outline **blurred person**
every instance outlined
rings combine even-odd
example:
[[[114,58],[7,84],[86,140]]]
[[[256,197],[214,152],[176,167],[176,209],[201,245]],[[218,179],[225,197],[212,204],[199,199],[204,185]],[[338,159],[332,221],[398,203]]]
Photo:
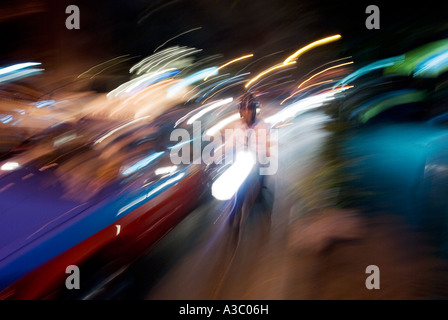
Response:
[[[262,106],[260,102],[252,93],[248,92],[242,96],[238,105],[238,110],[240,115],[240,119],[234,123],[233,127],[225,128],[225,152],[226,156],[231,156],[241,151],[247,151],[251,152],[255,155],[260,177],[275,174],[276,167],[272,170],[266,170],[268,164],[272,164],[272,157],[276,156],[275,141],[271,136],[271,128],[265,121],[256,115]]]
[[[239,189],[237,195],[237,207],[229,222],[235,229],[235,234],[238,238],[240,235],[239,231],[247,218],[254,204],[263,200],[263,189],[267,189],[265,176],[275,174],[276,168],[273,172],[267,165],[271,165],[276,158],[275,140],[271,136],[271,128],[264,120],[257,116],[257,111],[261,109],[261,104],[254,94],[250,92],[243,94],[238,105],[238,109],[240,117],[231,128],[225,128],[225,147],[226,162],[230,156],[233,161],[235,156],[241,151],[253,153],[255,160],[255,164],[251,172]]]

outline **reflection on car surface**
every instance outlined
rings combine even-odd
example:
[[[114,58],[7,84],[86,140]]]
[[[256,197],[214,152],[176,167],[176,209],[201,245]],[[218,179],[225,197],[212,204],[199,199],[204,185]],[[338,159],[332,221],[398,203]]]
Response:
[[[176,118],[175,114],[151,121],[146,117],[129,121],[107,121],[85,118],[73,124],[67,123],[62,127],[50,129],[26,144],[22,150],[15,155],[3,160],[0,165],[0,245],[0,299],[25,299],[50,298],[57,295],[65,288],[66,268],[70,265],[80,266],[93,265],[100,269],[106,266],[110,272],[137,259],[199,204],[204,193],[205,174],[201,164],[181,164],[174,167],[170,159],[170,148],[169,133]],[[88,279],[88,275],[83,274],[83,279]]]

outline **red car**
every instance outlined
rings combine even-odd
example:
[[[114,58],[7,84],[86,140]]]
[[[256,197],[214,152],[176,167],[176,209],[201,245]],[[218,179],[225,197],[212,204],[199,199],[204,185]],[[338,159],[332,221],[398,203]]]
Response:
[[[62,130],[50,130],[21,149],[19,153],[0,162],[0,299],[53,299],[72,292],[87,293],[100,276],[110,275],[122,269],[146,253],[166,234],[197,206],[206,192],[207,176],[202,164],[173,165],[170,158],[170,148],[177,143],[169,140],[173,124],[184,113],[181,109],[150,121],[144,117],[131,121],[105,121],[93,119],[84,119],[72,125],[66,124]],[[79,267],[80,289],[70,291],[65,284],[70,275],[70,266]]]

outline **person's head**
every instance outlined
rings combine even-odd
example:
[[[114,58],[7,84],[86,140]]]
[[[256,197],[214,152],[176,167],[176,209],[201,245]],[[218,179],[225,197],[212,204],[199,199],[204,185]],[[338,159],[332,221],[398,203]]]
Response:
[[[244,94],[240,102],[239,106],[239,110],[240,116],[245,122],[248,126],[250,126],[255,122],[256,116],[256,109],[258,108],[259,104],[258,100],[251,93],[248,93]]]

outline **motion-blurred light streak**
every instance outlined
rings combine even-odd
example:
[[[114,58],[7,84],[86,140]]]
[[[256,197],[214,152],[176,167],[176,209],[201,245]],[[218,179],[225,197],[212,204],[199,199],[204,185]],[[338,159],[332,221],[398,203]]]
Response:
[[[318,46],[326,44],[340,39],[341,35],[338,34],[315,41],[305,46],[298,50],[293,54],[288,57],[281,63],[267,69],[263,71],[253,78],[246,83],[245,87],[246,89],[254,82],[258,80],[262,77],[268,73],[288,65],[295,63],[297,58],[304,53]]]
[[[199,119],[207,113],[219,107],[230,103],[233,102],[233,98],[232,97],[216,102],[204,109],[203,109],[191,117],[187,122],[187,124],[191,124]]]
[[[154,153],[132,165],[124,170],[122,172],[123,175],[129,175],[135,173],[135,172],[140,170],[147,166],[152,162],[165,153],[162,151],[160,152]]]
[[[165,49],[162,51],[155,54],[149,56],[141,60],[130,68],[128,72],[133,73],[137,70],[138,73],[139,69],[140,68],[148,63],[148,61],[150,61],[156,59],[156,57],[160,56],[167,55],[167,53],[175,50],[178,50],[178,47],[172,47]]]
[[[176,66],[176,68],[181,68],[186,66],[192,63],[192,60],[182,59],[201,51],[193,48],[187,48],[185,53],[181,52],[174,53],[161,58],[157,61],[156,61],[151,65],[149,64],[140,68],[137,73],[137,75],[142,73],[151,71],[152,69],[156,69],[156,72],[161,69],[166,68],[170,66]],[[167,62],[162,66],[157,69],[156,67],[166,60]]]
[[[268,82],[265,83],[265,84],[258,86],[257,85],[257,90],[261,90],[263,88],[267,87],[270,89],[273,87],[280,85],[283,85],[287,83],[294,82],[295,80],[293,79],[285,81],[283,80],[290,79],[291,77],[291,75],[284,75],[286,76],[278,77],[277,77]],[[267,80],[268,78],[268,77],[264,79]],[[264,91],[263,89],[262,91]]]
[[[203,82],[200,83],[187,92],[184,96],[184,97],[190,95],[190,96],[186,102],[188,103],[189,102],[197,97],[202,94],[202,92],[211,88],[215,86],[220,83],[222,81],[216,82],[218,78],[224,78],[230,75],[229,74],[229,73],[226,74],[217,75],[217,76],[213,78],[213,81],[210,80]],[[222,80],[223,81],[226,81],[227,77],[226,79]]]
[[[41,108],[50,106],[56,103],[56,101],[54,100],[40,100],[42,101],[38,101],[33,103],[32,104],[36,106],[36,108],[40,109]]]
[[[111,59],[103,62],[92,67],[82,73],[77,76],[77,80],[85,75],[91,74],[90,73],[90,72],[104,65],[106,65],[116,60],[122,58],[127,57],[130,55],[128,54],[126,55],[122,55]],[[91,78],[92,78],[96,75],[102,72],[106,69],[111,67],[122,62],[123,61],[119,61],[115,63],[106,67],[92,76]]]
[[[204,114],[220,106],[225,104],[227,99],[228,100],[232,99],[233,102],[233,98],[228,98],[220,101],[214,102],[198,107],[195,108],[177,120],[174,126],[175,129],[179,124],[192,117],[194,117],[195,114],[200,113],[204,110],[207,109],[204,113]],[[195,120],[199,119],[203,114],[202,114],[198,117],[195,117]],[[190,125],[191,124],[195,121],[194,120],[192,121],[188,121]]]
[[[16,162],[12,161],[11,161],[3,164],[0,168],[0,170],[5,171],[12,171],[20,167],[20,164]]]
[[[173,76],[179,73],[179,70],[174,69],[168,69],[153,73],[149,73],[138,77],[122,84],[118,87],[107,94],[108,97],[117,97],[124,93],[129,94],[135,93],[134,89],[145,87],[149,85],[165,79]]]
[[[174,47],[171,47],[145,58],[130,68],[129,73],[136,73],[136,75],[140,75],[144,73],[147,73],[154,69],[158,69],[156,71],[166,68],[171,67],[177,67],[175,68],[185,67],[192,63],[192,60],[187,60],[177,61],[180,59],[184,58],[202,51],[201,49],[192,48],[188,47],[183,47],[178,46]],[[157,68],[156,67],[164,61],[168,61],[164,65]]]
[[[220,121],[215,125],[210,128],[206,131],[206,135],[211,136],[212,136],[227,125],[239,119],[240,118],[240,114],[239,113],[235,113],[231,115]]]
[[[310,110],[315,109],[322,106],[328,102],[334,99],[336,94],[340,92],[345,91],[351,87],[346,87],[328,91],[320,94],[305,98],[291,104],[280,111],[269,117],[265,119],[265,122],[269,123],[273,126],[281,122],[284,122]]]
[[[217,72],[221,69],[225,67],[226,67],[231,64],[254,56],[253,54],[249,54],[232,60],[218,67],[216,71]],[[215,73],[211,74],[205,78],[204,79],[205,82],[209,77],[213,75]]]
[[[177,74],[179,71],[172,68],[153,73],[142,76],[131,81],[123,91],[127,93],[129,93],[140,86],[146,86],[167,78]]]
[[[377,115],[383,111],[397,105],[404,105],[404,104],[422,101],[426,96],[424,92],[422,91],[411,89],[405,89],[386,93],[371,101],[363,105],[354,111],[351,115],[349,119],[353,119],[358,117],[361,122],[366,122],[373,117]]]
[[[404,54],[402,60],[391,66],[388,66],[385,70],[385,74],[390,75],[402,75],[407,76],[411,75],[416,72],[419,67],[427,61],[438,56],[439,55],[443,55],[444,52],[448,51],[448,39],[444,39],[432,42],[431,42],[409,51]]]
[[[405,56],[404,55],[388,58],[376,61],[361,68],[348,75],[333,86],[333,90],[340,86],[343,86],[350,83],[368,73],[379,69],[383,69],[400,63],[404,60]]]
[[[236,155],[236,159],[234,163],[213,183],[212,188],[212,195],[218,200],[228,200],[232,198],[236,193],[244,181],[250,173],[255,163],[255,156],[250,152],[241,152]]]
[[[6,124],[10,122],[14,119],[12,115],[0,115],[0,122],[4,123],[5,124]]]
[[[12,80],[16,80],[32,75],[40,73],[45,70],[43,69],[32,68],[30,69],[22,70],[15,72],[9,73],[2,77],[0,77],[0,83],[3,82],[11,81]]]
[[[182,71],[183,74],[189,74],[194,70],[200,69],[201,66],[207,67],[211,65],[219,65],[219,62],[223,55],[221,54],[216,54],[214,55],[205,57],[198,60],[195,60],[194,63],[190,64],[190,65],[183,68]],[[211,62],[216,61],[216,64]]]
[[[155,172],[156,175],[162,175],[171,174],[175,172],[178,168],[178,166],[174,165],[175,166],[161,167],[156,169]]]
[[[353,64],[353,61],[348,62],[344,63],[329,67],[325,69],[314,74],[307,79],[302,82],[298,87],[299,88],[300,88],[306,83],[310,81],[314,78],[330,70],[344,66],[348,65]]]
[[[245,86],[245,88],[248,88],[251,84],[255,82],[265,75],[271,72],[291,65],[296,63],[296,61],[290,61],[292,62],[282,63],[278,64],[267,69],[261,72],[256,76],[248,81]]]
[[[345,57],[337,59],[330,61],[329,61],[325,63],[320,66],[313,69],[304,76],[307,76],[314,73],[316,71],[327,65],[335,63],[340,61],[343,60],[351,59],[352,57],[353,56],[349,56]]]
[[[337,35],[330,36],[313,42],[305,46],[298,50],[287,58],[285,60],[283,63],[286,64],[296,59],[301,55],[306,52],[318,46],[326,44],[340,39],[341,35],[337,34]]]
[[[414,77],[436,77],[440,74],[448,70],[448,49],[447,51],[435,54],[435,55],[430,57],[419,64],[415,67]]]
[[[207,87],[202,90],[201,91],[201,92],[208,89],[212,86],[214,86],[206,93],[201,96],[203,97],[207,96],[208,92],[213,92],[217,88],[237,80],[237,79],[249,74],[250,73],[246,73],[246,74],[239,75],[228,78],[225,79],[218,82],[219,83],[214,83],[210,86]]]
[[[302,88],[301,89],[294,92],[289,96],[283,100],[280,104],[281,105],[286,101],[290,99],[294,96],[301,92],[302,92],[309,89],[310,88],[315,87],[320,85],[329,83],[335,81],[332,79],[330,80],[323,81],[316,83],[312,84],[306,87]]]
[[[121,208],[116,215],[117,216],[121,215],[124,211],[125,212],[136,205],[142,202],[159,192],[180,180],[185,176],[185,172],[182,172],[177,175],[156,187],[146,194],[142,196],[141,196],[127,205]]]
[[[213,71],[217,69],[217,67],[211,67],[203,70],[201,70],[183,79],[168,89],[167,93],[167,97],[170,98],[172,97],[179,92],[184,88],[192,84],[201,80]]]
[[[216,91],[203,101],[202,104],[204,103],[218,94],[222,92],[230,87],[235,86],[241,84],[245,82],[245,80],[241,80],[236,82],[228,84],[223,88],[220,88],[222,89]]]
[[[196,27],[181,33],[167,40],[159,46],[154,50],[154,53],[169,42],[185,34],[198,30],[202,29],[202,27]]]
[[[6,74],[17,71],[23,69],[33,66],[41,65],[41,63],[35,62],[28,62],[26,63],[21,63],[6,67],[2,68],[0,68],[0,75]]]
[[[94,144],[97,144],[102,142],[117,132],[123,129],[128,126],[145,119],[149,118],[151,116],[145,116],[140,118],[139,118],[129,122],[110,131],[106,134],[104,135],[100,138],[96,140]]]
[[[269,54],[263,56],[248,64],[237,72],[236,75],[240,74],[242,72],[251,67],[258,62],[271,56],[279,54],[285,51],[282,50],[280,51],[279,51]]]

